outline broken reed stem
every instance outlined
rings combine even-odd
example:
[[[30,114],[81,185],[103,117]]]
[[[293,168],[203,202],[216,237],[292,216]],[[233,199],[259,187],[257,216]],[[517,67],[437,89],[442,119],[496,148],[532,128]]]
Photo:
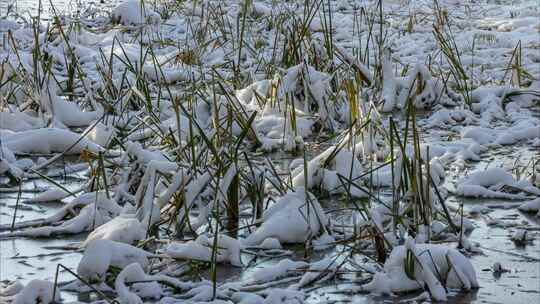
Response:
[[[18,192],[15,207],[11,225],[11,232],[13,232],[15,227],[16,218],[19,205],[22,191],[22,180],[18,180]]]

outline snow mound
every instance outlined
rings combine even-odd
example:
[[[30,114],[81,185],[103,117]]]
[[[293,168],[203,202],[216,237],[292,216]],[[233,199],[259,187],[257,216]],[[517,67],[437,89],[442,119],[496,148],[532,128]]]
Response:
[[[519,206],[518,209],[524,212],[533,213],[538,212],[539,215],[540,213],[540,198],[536,198],[538,199],[531,200],[524,203]]]
[[[540,195],[540,189],[533,186],[528,180],[516,180],[512,175],[502,168],[491,168],[486,170],[478,170],[473,172],[459,181],[456,191],[457,195],[468,197],[498,198],[511,199],[522,199],[527,198],[527,194]],[[504,187],[509,187],[513,190],[521,193],[510,193],[502,191]],[[520,192],[525,192],[525,194]]]
[[[22,222],[15,226],[17,229],[35,226],[42,226],[9,233],[4,236],[45,237],[62,234],[76,234],[87,231],[91,231],[96,228],[108,222],[114,217],[118,215],[121,209],[115,202],[107,198],[105,192],[89,192],[81,195],[52,215],[44,219]],[[75,215],[68,219],[64,219],[71,214]],[[77,212],[80,207],[81,209]]]
[[[309,265],[305,262],[301,261],[293,261],[289,259],[284,259],[274,265],[270,266],[261,268],[255,271],[252,275],[252,280],[257,283],[261,283],[268,282],[288,276],[292,275],[292,271],[307,267]]]
[[[152,4],[146,2],[142,0],[128,0],[121,3],[115,7],[112,13],[113,19],[119,22],[124,25],[138,25],[146,23],[150,23],[155,24],[159,23],[161,19],[160,15],[148,7]]]
[[[129,290],[129,288],[125,283],[133,282],[142,281],[146,279],[147,277],[140,265],[136,263],[132,263],[125,267],[118,275],[115,280],[115,289],[118,295],[121,304],[142,304],[143,302],[141,298],[135,293]]]
[[[371,282],[361,287],[362,290],[385,294],[390,294],[396,292],[405,292],[423,289],[426,284],[433,298],[438,301],[446,301],[447,297],[447,293],[443,285],[449,288],[462,288],[467,290],[479,287],[474,268],[469,260],[457,250],[444,245],[428,244],[416,244],[411,240],[407,240],[406,245],[395,247],[392,251],[387,261],[385,262],[383,271],[376,273]],[[409,260],[412,265],[411,273],[407,274],[406,265]]]
[[[244,244],[251,246],[259,245],[267,238],[272,237],[277,239],[282,243],[303,243],[311,237],[318,236],[329,222],[322,208],[315,197],[309,194],[309,200],[306,196],[306,193],[303,188],[299,188],[294,192],[289,192],[285,195],[279,198],[274,205],[264,212],[261,226],[244,240]]]
[[[57,289],[54,300],[53,297],[54,289],[54,285],[52,282],[41,280],[32,280],[18,293],[16,295],[14,299],[13,304],[35,304],[37,303],[46,304],[54,302],[60,301],[60,291]]]
[[[144,227],[142,223],[135,218],[124,215],[120,215],[103,225],[102,225],[90,233],[82,245],[84,247],[88,245],[93,240],[102,239],[131,244],[138,240],[144,239],[146,235],[146,227]]]
[[[488,145],[496,144],[501,145],[511,145],[520,142],[520,141],[533,140],[540,138],[540,122],[536,119],[524,119],[507,128],[497,128],[472,126],[464,128],[461,133],[462,138],[470,138],[479,143],[479,144]]]
[[[92,142],[85,138],[80,139],[80,135],[68,130],[53,128],[41,128],[18,132],[4,137],[3,138],[3,143],[5,146],[16,154],[25,154],[38,153],[49,154],[55,152],[63,152],[67,150],[66,154],[79,154],[84,150],[88,150],[93,153],[97,153],[103,150],[103,148],[97,144]]]
[[[39,119],[31,116],[23,112],[15,112],[11,113],[2,111],[0,114],[0,129],[9,130],[16,132],[25,131],[32,129],[38,128],[43,126],[43,122]]]
[[[165,254],[176,259],[190,259],[210,262],[212,259],[212,250],[214,243],[214,238],[209,238],[201,234],[195,241],[190,241],[186,243],[171,243],[165,250]],[[234,266],[240,267],[244,264],[242,264],[240,252],[242,247],[240,241],[237,240],[226,235],[219,235],[217,241],[217,254],[216,258],[217,262],[228,262]]]
[[[152,255],[152,254],[142,249],[126,244],[102,239],[100,240],[92,240],[87,244],[82,258],[77,267],[77,274],[83,278],[89,279],[91,281],[103,281],[108,268],[111,266],[122,268],[133,263],[138,263],[141,267],[146,268],[148,265],[148,257]]]

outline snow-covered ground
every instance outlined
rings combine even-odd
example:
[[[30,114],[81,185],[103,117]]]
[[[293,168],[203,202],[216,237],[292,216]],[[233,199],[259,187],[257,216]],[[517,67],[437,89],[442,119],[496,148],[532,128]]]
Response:
[[[138,1],[54,1],[44,4],[40,22],[36,17],[38,3],[24,0],[1,3],[0,14],[0,303],[49,303],[60,296],[64,302],[114,300],[124,303],[368,303],[384,301],[424,301],[526,303],[540,300],[540,10],[537,1],[381,1],[307,1]]]

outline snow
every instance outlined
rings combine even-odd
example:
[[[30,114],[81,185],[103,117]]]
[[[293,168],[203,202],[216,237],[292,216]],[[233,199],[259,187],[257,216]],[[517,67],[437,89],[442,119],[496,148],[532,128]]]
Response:
[[[0,296],[4,297],[8,297],[13,296],[20,292],[24,287],[24,285],[19,281],[14,281],[12,282],[6,286],[1,288],[0,291]]]
[[[70,194],[64,190],[55,188],[51,189],[49,189],[28,200],[24,202],[30,203],[45,202],[56,201],[60,200],[69,196]]]
[[[535,239],[535,236],[531,233],[524,229],[518,229],[514,231],[511,236],[511,240],[517,243],[518,244],[524,244]]]
[[[478,170],[471,173],[459,181],[457,187],[456,194],[469,197],[499,198],[514,199],[523,199],[527,197],[525,194],[517,194],[507,193],[499,190],[505,186],[510,186],[519,190],[537,195],[540,194],[540,189],[534,186],[529,182],[525,180],[516,180],[512,175],[502,168],[492,168],[485,170]]]
[[[93,281],[104,281],[107,270],[112,266],[119,268],[123,268],[128,265],[133,263],[137,263],[143,268],[147,268],[148,264],[148,257],[152,255],[152,254],[141,249],[128,244],[116,242],[105,239],[96,239],[87,243],[83,256],[77,267],[77,274],[83,278]]]
[[[163,293],[159,294],[158,292],[163,290],[160,284],[164,284],[183,291],[190,290],[190,292],[201,286],[206,286],[209,284],[205,281],[198,283],[193,283],[182,282],[177,279],[161,274],[149,275],[151,274],[146,274],[140,264],[136,263],[132,263],[124,267],[120,273],[117,276],[114,283],[116,293],[117,293],[120,303],[131,304],[143,303],[142,298],[151,298],[158,299],[163,297]],[[161,299],[160,303],[167,303],[167,296]],[[134,283],[128,287],[126,283]]]
[[[134,291],[140,298],[147,299],[160,299],[163,293],[163,291],[160,284],[156,282],[141,282],[139,283],[133,283],[132,287]]]
[[[282,247],[282,246],[279,240],[275,238],[269,237],[270,238],[266,238],[259,246],[260,248],[265,249],[281,249]]]
[[[264,302],[264,298],[260,296],[253,293],[243,292],[236,292],[232,295],[231,299],[236,303],[241,304],[263,304]]]
[[[244,244],[250,246],[261,244],[264,240],[270,237],[278,239],[282,243],[303,243],[311,236],[315,237],[321,233],[321,232],[328,223],[326,216],[318,202],[315,198],[301,188],[297,188],[297,192],[290,192],[278,199],[275,204],[264,212],[261,225],[243,241]]]
[[[151,4],[151,1],[136,0],[126,0],[116,6],[113,11],[113,18],[119,22],[125,25],[137,25],[148,22],[149,23],[159,23],[161,20],[160,16],[154,11],[150,8]]]
[[[82,134],[86,134],[85,138],[105,148],[111,141],[117,133],[116,129],[112,126],[105,125],[99,121],[95,126],[89,126]]]
[[[384,265],[384,270],[375,274],[373,280],[369,283],[362,286],[362,289],[378,293],[389,294],[396,292],[414,291],[423,288],[426,284],[433,299],[439,301],[446,301],[448,295],[443,286],[450,288],[461,288],[465,289],[478,288],[479,286],[474,268],[469,260],[458,251],[445,245],[423,244],[415,244],[414,241],[407,240],[406,245],[395,247]],[[414,260],[414,280],[408,277],[405,270],[405,264],[407,252],[411,252]],[[447,278],[441,282],[438,277]]]
[[[518,207],[518,209],[524,212],[532,213],[540,211],[540,198],[539,198],[525,202]]]
[[[41,220],[21,222],[14,227],[18,229],[41,225],[41,227],[30,228],[5,234],[8,236],[45,237],[53,235],[66,234],[76,234],[86,231],[90,231],[108,222],[120,213],[121,208],[113,201],[107,198],[105,192],[92,192],[85,193],[77,197],[67,204],[54,214]],[[74,214],[74,217],[67,219],[64,217]],[[81,208],[79,212],[75,212],[77,208]],[[95,232],[94,230],[91,235]]]
[[[287,304],[302,303],[307,295],[303,292],[284,289],[275,288],[265,291],[266,295],[265,302],[264,300],[263,304],[271,304],[282,303]]]
[[[21,290],[16,294],[14,299],[13,304],[33,304],[38,303],[47,304],[55,302],[60,301],[60,292],[58,289],[55,294],[55,298],[53,299],[54,288],[55,288],[54,284],[48,281],[40,280],[32,280]]]
[[[323,235],[322,235],[317,239],[313,240],[314,249],[317,250],[325,250],[332,247],[336,241],[334,237],[325,232]]]
[[[433,113],[428,120],[427,127],[434,127],[445,128],[454,126],[459,124],[466,125],[476,124],[478,120],[474,114],[470,111],[466,109],[460,109],[452,110],[444,108]],[[468,129],[468,132],[466,131],[463,136],[465,138],[469,138],[474,135],[474,129]],[[474,139],[480,143],[485,143],[480,135]]]
[[[27,114],[23,112],[12,112],[14,113],[6,112],[0,112],[0,129],[13,131],[16,132],[25,131],[36,128],[42,127],[43,123],[38,119]]]
[[[296,262],[289,259],[284,259],[275,265],[270,266],[259,269],[252,273],[252,281],[259,283],[273,281],[277,279],[292,275],[292,271],[302,269],[309,265],[305,262],[299,261]]]
[[[103,114],[103,108],[99,107],[96,111],[82,111],[76,103],[71,102],[64,100],[57,96],[51,95],[54,94],[50,92],[41,98],[46,110],[51,113],[55,121],[59,122],[61,126],[72,127],[81,127],[90,125],[94,121],[100,118]]]
[[[214,245],[214,237],[209,238],[205,236],[201,235],[194,241],[190,241],[186,243],[172,243],[165,249],[164,253],[169,256],[176,259],[191,259],[210,262],[212,259],[212,252]],[[219,235],[217,238],[217,249],[216,262],[227,262],[234,266],[240,267],[244,264],[242,264],[240,252],[242,247],[241,242],[226,235]]]
[[[294,288],[300,288],[312,284],[318,280],[326,277],[333,276],[337,270],[341,259],[335,257],[329,256],[310,264],[306,273],[302,277],[297,285],[291,286]]]
[[[540,145],[538,23],[538,5],[531,0],[518,2],[442,0],[438,2],[449,20],[438,20],[432,1],[384,1],[382,23],[378,21],[378,1],[325,1],[309,17],[304,1],[170,1],[120,0],[104,5],[86,2],[75,12],[60,4],[58,21],[50,16],[47,2],[40,20],[29,18],[16,7],[0,20],[0,34],[5,42],[0,48],[0,184],[6,210],[1,214],[0,239],[13,238],[15,244],[35,241],[25,237],[66,244],[68,235],[84,242],[66,246],[82,251],[81,261],[71,268],[99,289],[117,293],[119,302],[133,304],[149,301],[164,303],[300,303],[318,296],[309,292],[311,286],[323,286],[338,273],[363,269],[362,278],[339,277],[348,283],[372,281],[353,290],[387,294],[424,290],[415,300],[446,300],[455,288],[469,290],[479,286],[473,266],[498,256],[483,250],[482,238],[499,236],[525,246],[535,237],[536,225],[515,210],[540,216],[540,172],[535,158]],[[20,275],[19,281],[1,289],[0,296],[23,303],[51,302],[51,283],[29,279],[52,276],[46,271]],[[433,35],[434,28],[447,34],[464,74],[454,78],[455,65]],[[216,299],[211,281],[187,282],[194,273],[204,278],[215,254],[219,269]],[[239,229],[228,227],[232,185],[238,179]],[[468,232],[476,228],[504,229],[506,233],[457,235],[451,223]],[[372,262],[382,241],[387,260],[382,271]],[[62,289],[82,292],[89,288],[76,279]],[[407,254],[415,259],[412,275],[404,270]],[[237,267],[232,278],[220,268]],[[377,18],[355,18],[357,12]],[[512,220],[498,215],[499,211],[511,214]],[[460,252],[452,247],[459,241]]]
[[[210,285],[202,285],[197,287],[196,287],[188,291],[185,295],[189,297],[191,301],[208,302],[210,302],[213,298],[213,287]],[[225,294],[219,291],[218,291],[216,297],[221,298],[225,297]]]
[[[85,150],[89,150],[90,152],[97,153],[103,150],[102,147],[84,138],[81,139],[78,134],[70,131],[56,128],[41,128],[18,132],[11,135],[3,136],[3,143],[5,146],[16,154],[26,154],[37,153],[48,154],[56,152],[71,154],[78,154]]]
[[[131,217],[128,215],[120,215],[108,222],[92,231],[87,237],[82,246],[87,246],[92,240],[109,240],[129,244],[133,244],[135,241],[144,239],[146,236],[146,228],[135,218]]]
[[[462,134],[462,138],[471,138],[480,144],[490,144],[511,145],[524,140],[532,140],[540,137],[540,123],[535,120],[524,120],[526,121],[521,121],[508,128],[499,130],[482,127],[469,127],[465,129]]]
[[[121,304],[142,304],[143,302],[141,298],[135,293],[130,291],[126,284],[130,282],[135,282],[145,280],[147,276],[139,264],[135,263],[126,266],[117,276],[115,280],[115,289],[118,295]]]

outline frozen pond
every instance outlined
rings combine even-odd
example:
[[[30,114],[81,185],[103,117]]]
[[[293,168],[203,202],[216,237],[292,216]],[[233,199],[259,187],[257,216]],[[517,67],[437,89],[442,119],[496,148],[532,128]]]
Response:
[[[534,1],[439,1],[387,1],[380,11],[376,1],[274,2],[210,1],[197,2],[147,1],[144,17],[139,6],[126,6],[111,13],[118,1],[52,1],[65,24],[61,28],[52,23],[50,1],[43,1],[43,22],[51,28],[23,25],[38,11],[39,1],[9,0],[0,2],[0,32],[5,42],[0,48],[0,236],[0,304],[16,298],[3,288],[16,281],[24,285],[34,280],[58,281],[63,303],[88,303],[104,299],[63,269],[55,276],[59,264],[89,280],[102,280],[106,296],[137,304],[139,296],[147,303],[256,303],[367,303],[424,301],[445,296],[449,303],[535,303],[540,301],[540,210],[540,164],[540,10]],[[147,250],[142,274],[124,273],[128,266],[120,258],[93,278],[94,267],[79,269],[84,250],[97,239]],[[442,255],[446,269],[437,261],[436,250],[411,253],[428,241],[430,248],[463,248]],[[114,226],[100,235],[96,231],[119,218],[138,223],[128,230]],[[453,266],[457,270],[459,288],[448,287]],[[389,255],[403,246],[411,246],[402,260]],[[467,289],[473,271],[481,288]],[[473,264],[449,263],[452,254]],[[123,275],[137,277],[124,285],[117,282]],[[537,202],[534,208],[524,213],[524,202]],[[273,277],[287,262],[297,264]],[[39,32],[39,53],[35,47],[34,31]],[[418,283],[416,287],[403,287],[403,280]],[[131,292],[149,282],[150,290]],[[110,248],[106,246],[94,256],[103,257]],[[392,270],[388,261],[398,263]]]
[[[469,199],[450,198],[449,202],[457,206],[462,203],[466,212],[480,208],[485,214],[476,214],[470,217],[476,228],[469,234],[469,241],[480,243],[483,254],[474,256],[470,259],[478,272],[478,279],[481,283],[481,288],[471,293],[456,293],[449,298],[449,303],[521,303],[534,302],[540,298],[540,242],[536,240],[526,245],[517,244],[510,239],[511,233],[520,227],[535,235],[540,231],[540,220],[516,210],[517,202],[501,200]],[[58,262],[71,269],[76,269],[82,253],[62,249],[81,243],[85,238],[85,234],[74,236],[35,240],[22,238],[0,240],[1,256],[0,265],[2,281],[15,279],[25,282],[35,279],[44,279],[53,280]],[[349,284],[339,281],[330,282],[314,290],[307,300],[310,304],[329,300],[333,303],[342,301],[358,303],[376,303],[393,299],[379,296],[340,294],[339,291],[349,289]],[[518,156],[523,161],[538,153],[524,145],[515,149],[505,149],[492,155],[477,166],[481,167],[492,161],[512,164]],[[48,216],[63,205],[55,203],[35,204],[23,204],[24,208],[19,208],[17,220],[26,220]],[[251,273],[258,268],[270,266],[280,259],[263,261],[243,271],[225,266],[218,266],[218,279],[223,282],[243,278],[249,278]],[[0,224],[11,224],[17,193],[2,194]],[[63,297],[68,302],[75,299],[85,302],[100,298],[93,294],[78,294],[63,292]],[[330,210],[348,207],[347,201],[340,200],[335,202],[325,201],[322,206]],[[499,263],[509,271],[501,274],[492,272],[493,263]],[[58,281],[63,282],[73,281],[73,276],[62,270]],[[29,190],[39,186],[46,188],[47,184],[36,181],[25,185]],[[59,183],[67,187],[74,187],[74,180],[58,179]],[[303,255],[303,250],[296,246],[291,248],[300,260]],[[494,226],[488,224],[491,219],[501,219],[502,222]],[[33,193],[24,193],[20,199],[27,199],[33,197]],[[311,258],[316,260],[325,254],[319,253]],[[201,274],[210,280],[210,273],[206,271]],[[409,298],[417,296],[413,293]]]

